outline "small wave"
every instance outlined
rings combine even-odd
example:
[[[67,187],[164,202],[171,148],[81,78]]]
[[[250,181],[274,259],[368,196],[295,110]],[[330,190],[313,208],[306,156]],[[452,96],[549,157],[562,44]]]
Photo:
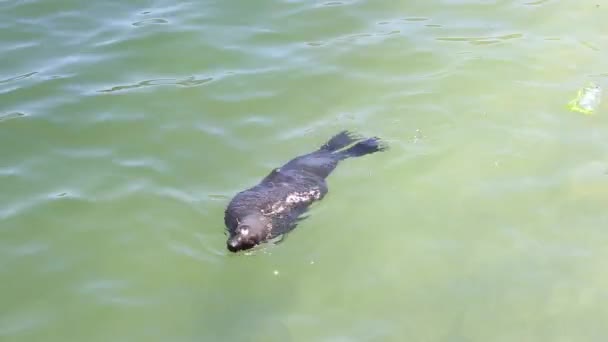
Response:
[[[14,176],[19,174],[20,172],[19,168],[15,167],[0,167],[0,176]]]
[[[146,189],[150,188],[150,181],[143,179],[126,182],[127,183],[122,184],[118,184],[113,188],[98,192],[95,197],[95,200],[100,201],[109,201],[124,197],[141,192],[145,192],[145,188]]]
[[[163,79],[155,79],[142,81],[135,84],[115,86],[111,88],[107,89],[98,90],[97,92],[104,93],[109,93],[142,88],[154,86],[165,86],[167,85],[172,86],[191,87],[198,86],[212,81],[215,79],[212,77],[198,78],[193,76],[182,79],[171,78]]]
[[[19,112],[12,112],[10,113],[4,114],[0,114],[0,122],[18,118],[25,117],[26,115],[26,114]]]
[[[62,156],[65,156],[73,158],[80,159],[84,158],[91,159],[106,157],[112,155],[112,150],[107,148],[89,148],[79,147],[77,148],[67,148],[57,149],[56,152]]]
[[[533,1],[525,3],[523,4],[525,5],[536,6],[541,5],[551,0],[539,0],[537,1]]]
[[[6,79],[0,80],[0,84],[2,84],[17,81],[28,78],[37,74],[39,73],[37,72],[31,72],[25,74],[16,76]]]
[[[201,252],[200,248],[194,248],[189,246],[182,243],[174,242],[170,242],[168,245],[168,249],[177,254],[203,262],[210,262],[214,263],[218,261],[218,259],[209,253]]]
[[[138,159],[127,159],[115,160],[115,162],[121,166],[129,168],[141,168],[150,169],[159,172],[159,173],[167,171],[167,165],[161,161],[157,159],[153,158],[140,158]]]
[[[167,24],[169,23],[169,21],[165,19],[159,18],[149,18],[151,19],[147,19],[139,21],[132,23],[132,25],[137,27],[150,25]]]
[[[20,310],[22,311],[4,314],[0,319],[0,336],[5,336],[16,335],[27,331],[31,331],[47,324],[52,320],[52,314],[48,312],[33,310]]]
[[[88,200],[80,192],[69,190],[55,190],[49,192],[33,195],[27,198],[17,201],[15,201],[9,205],[7,205],[0,209],[0,219],[6,219],[17,216],[27,211],[32,210],[37,207],[46,205],[54,201],[74,199],[81,200]]]
[[[102,290],[122,290],[128,288],[128,283],[123,280],[116,280],[102,279],[100,280],[92,280],[84,282],[79,288],[79,292],[84,293],[93,293]]]
[[[590,42],[586,41],[580,41],[580,43],[581,45],[594,51],[600,51],[600,49],[595,45]]]
[[[346,5],[347,3],[339,1],[330,1],[332,2],[327,2],[320,5],[322,6],[339,6]]]
[[[458,42],[467,42],[473,45],[483,45],[494,44],[499,43],[503,41],[515,39],[523,37],[523,34],[515,33],[516,34],[511,34],[499,36],[479,37],[440,37],[435,39],[439,41]]]
[[[188,203],[196,203],[201,201],[202,199],[192,195],[184,191],[182,191],[172,188],[168,188],[164,187],[166,188],[162,188],[154,190],[153,193],[170,198],[175,199],[181,202]]]
[[[316,47],[335,44],[340,43],[367,43],[368,40],[377,38],[390,36],[402,33],[402,30],[394,28],[393,29],[377,32],[373,32],[369,33],[367,32],[351,34],[337,37],[323,41],[311,41],[304,43],[310,47]],[[385,26],[389,25],[394,26],[394,22],[379,22],[378,25]]]
[[[213,201],[219,201],[223,202],[227,201],[231,199],[231,195],[226,193],[227,194],[209,194],[208,193],[207,198]]]
[[[30,256],[40,254],[45,252],[49,250],[50,248],[49,244],[39,241],[27,241],[20,245],[14,246],[10,248],[10,254],[14,256],[21,257]]]
[[[406,21],[413,22],[428,21],[429,19],[430,18],[422,17],[407,17],[409,18],[404,18],[401,20]]]
[[[140,306],[149,304],[152,300],[144,298],[125,295],[123,292],[130,288],[130,283],[124,280],[104,279],[100,279],[96,280],[88,280],[77,286],[76,291],[82,295],[91,296],[98,302],[106,304],[118,304],[130,306]]]

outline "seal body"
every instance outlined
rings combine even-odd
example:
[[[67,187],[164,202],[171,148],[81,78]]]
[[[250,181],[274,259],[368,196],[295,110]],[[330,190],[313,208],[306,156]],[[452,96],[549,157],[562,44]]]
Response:
[[[350,157],[356,157],[385,150],[386,146],[376,137],[365,139],[347,131],[342,131],[333,137],[316,151],[296,157],[279,168],[274,169],[256,185],[235,195],[228,205],[225,211],[225,223],[228,233],[227,248],[232,252],[246,250],[293,230],[311,204],[322,199],[329,191],[325,180],[336,167],[340,161]]]

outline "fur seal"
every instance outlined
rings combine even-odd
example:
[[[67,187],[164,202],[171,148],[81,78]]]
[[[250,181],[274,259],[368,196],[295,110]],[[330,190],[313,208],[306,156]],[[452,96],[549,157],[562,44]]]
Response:
[[[329,190],[325,180],[336,167],[340,161],[352,157],[357,157],[386,150],[387,146],[376,137],[370,138],[363,138],[348,131],[342,131],[334,136],[318,149],[310,153],[298,156],[280,167],[273,170],[256,185],[235,195],[226,208],[224,220],[228,235],[227,244],[227,249],[232,252],[244,251],[292,231],[313,202],[321,200]]]

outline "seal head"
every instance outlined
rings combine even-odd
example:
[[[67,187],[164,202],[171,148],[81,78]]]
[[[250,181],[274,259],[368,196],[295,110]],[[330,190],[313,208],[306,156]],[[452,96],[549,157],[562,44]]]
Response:
[[[231,233],[227,241],[227,249],[232,252],[236,252],[250,249],[263,242],[267,239],[270,228],[262,217],[255,215],[245,217]]]

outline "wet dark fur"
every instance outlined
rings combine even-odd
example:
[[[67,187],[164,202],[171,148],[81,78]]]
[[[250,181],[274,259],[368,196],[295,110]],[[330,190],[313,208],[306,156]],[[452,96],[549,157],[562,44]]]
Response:
[[[289,232],[295,228],[299,220],[313,202],[320,200],[324,197],[328,190],[325,179],[336,167],[340,161],[350,157],[357,157],[387,149],[378,138],[372,138],[364,139],[349,132],[344,131],[337,134],[316,151],[296,157],[281,167],[273,170],[258,184],[251,188],[237,194],[230,202],[225,212],[225,223],[229,236],[227,242],[227,248],[233,252],[249,249],[276,237]]]

